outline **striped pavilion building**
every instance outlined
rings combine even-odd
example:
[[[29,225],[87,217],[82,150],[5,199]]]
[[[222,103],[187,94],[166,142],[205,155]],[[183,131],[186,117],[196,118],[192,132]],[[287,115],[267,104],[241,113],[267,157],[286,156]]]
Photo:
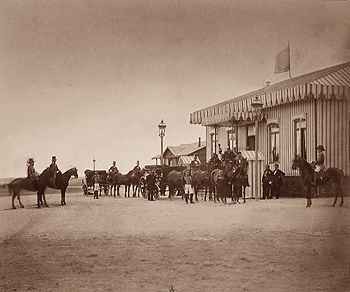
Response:
[[[326,149],[326,159],[325,163],[327,167],[337,167],[343,169],[346,175],[350,176],[350,62],[347,62],[270,85],[260,89],[196,111],[190,114],[190,123],[206,126],[207,160],[213,153],[218,151],[218,143],[224,151],[227,147],[235,148],[240,151],[255,150],[255,139],[258,139],[259,157],[263,157],[263,164],[279,162],[281,169],[288,175],[293,176],[298,173],[291,169],[292,160],[297,153],[310,161],[315,160],[316,152],[315,147],[320,144],[324,145]],[[264,105],[258,115],[252,107],[252,101],[258,97]],[[254,123],[257,117],[259,121],[258,125],[257,138]],[[259,180],[261,176],[262,164],[259,168]]]

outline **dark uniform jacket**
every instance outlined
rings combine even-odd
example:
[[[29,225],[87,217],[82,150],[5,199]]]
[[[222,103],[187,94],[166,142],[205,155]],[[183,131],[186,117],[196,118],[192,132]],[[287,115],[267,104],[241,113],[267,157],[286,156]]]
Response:
[[[272,182],[274,186],[280,187],[282,185],[283,181],[283,176],[285,176],[285,173],[279,169],[275,170],[274,170],[272,174]]]
[[[269,169],[265,169],[263,174],[262,181],[263,184],[268,184],[272,182],[272,180],[273,172]]]

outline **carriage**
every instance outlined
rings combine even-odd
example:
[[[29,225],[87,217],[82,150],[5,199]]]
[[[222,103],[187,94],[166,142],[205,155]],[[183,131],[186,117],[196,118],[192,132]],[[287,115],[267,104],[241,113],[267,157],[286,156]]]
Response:
[[[85,182],[83,179],[83,188],[82,186],[85,195],[93,194],[93,192],[97,190],[95,189],[94,188],[96,182],[99,186],[98,188],[99,194],[100,196],[102,192],[103,189],[105,195],[107,195],[109,190],[109,185],[107,180],[108,174],[106,170],[90,170],[88,169],[84,171],[85,177]],[[95,175],[96,173],[96,177],[95,179]],[[97,181],[94,180],[97,179]]]

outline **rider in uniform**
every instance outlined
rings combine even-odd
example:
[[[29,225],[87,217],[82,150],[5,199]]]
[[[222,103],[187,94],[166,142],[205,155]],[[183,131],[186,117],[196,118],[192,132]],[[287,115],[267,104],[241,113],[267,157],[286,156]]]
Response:
[[[109,173],[112,174],[117,174],[119,171],[116,165],[116,161],[113,161],[113,163],[111,167],[109,169]]]
[[[133,171],[140,172],[141,170],[140,164],[138,160],[136,164],[136,165],[133,169]]]
[[[326,149],[325,149],[323,145],[319,145],[316,147],[317,155],[315,165],[315,171],[314,182],[316,186],[316,182],[318,176],[322,182],[322,180],[325,167],[325,157],[324,153]]]
[[[38,174],[35,170],[34,165],[34,160],[33,158],[29,158],[27,162],[27,176],[31,181],[33,185],[36,189],[37,186],[38,180]]]
[[[56,180],[57,174],[59,171],[58,167],[56,163],[57,159],[56,160],[56,156],[52,156],[52,161],[50,166],[49,167],[51,176],[50,177],[50,181],[53,187],[56,188]]]
[[[222,164],[216,153],[214,153],[208,162],[209,166],[211,170],[217,169],[221,169],[222,168]]]
[[[199,168],[201,163],[200,162],[197,154],[195,154],[194,158],[195,159],[191,161],[190,166],[190,171],[194,170]]]

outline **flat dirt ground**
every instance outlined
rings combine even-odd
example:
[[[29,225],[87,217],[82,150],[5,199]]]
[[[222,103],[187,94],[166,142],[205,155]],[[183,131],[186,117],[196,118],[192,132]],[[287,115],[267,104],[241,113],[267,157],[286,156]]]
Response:
[[[143,199],[102,197],[97,201],[79,193],[67,194],[67,207],[58,206],[60,199],[58,194],[48,195],[49,208],[36,209],[34,195],[22,196],[25,209],[10,210],[10,197],[0,197],[0,291],[160,291],[221,291],[350,291],[350,203],[347,199],[343,208],[331,208],[332,198],[315,199],[312,209],[305,209],[305,199],[285,199],[265,201],[248,201],[245,205],[217,204],[201,201],[193,205],[187,205],[180,199],[150,202]]]

